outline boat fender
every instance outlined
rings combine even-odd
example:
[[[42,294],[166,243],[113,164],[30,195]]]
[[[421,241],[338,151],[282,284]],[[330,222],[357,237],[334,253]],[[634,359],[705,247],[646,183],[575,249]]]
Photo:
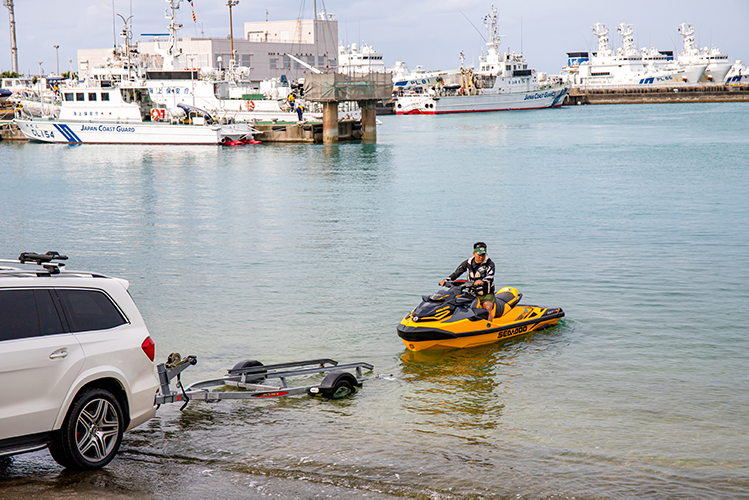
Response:
[[[253,100],[249,100],[245,101],[245,109],[248,111],[253,111],[255,107],[255,104]]]

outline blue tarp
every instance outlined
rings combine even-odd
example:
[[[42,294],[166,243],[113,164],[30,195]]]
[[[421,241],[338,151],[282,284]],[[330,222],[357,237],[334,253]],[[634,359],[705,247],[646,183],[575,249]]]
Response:
[[[214,121],[210,113],[200,108],[182,103],[179,103],[177,106],[182,109],[189,113],[195,113],[202,116],[210,122]]]

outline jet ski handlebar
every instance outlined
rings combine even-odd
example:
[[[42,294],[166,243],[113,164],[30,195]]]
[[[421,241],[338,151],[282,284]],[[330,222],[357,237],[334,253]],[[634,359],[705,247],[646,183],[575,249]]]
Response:
[[[441,285],[448,288],[454,286],[473,286],[472,283],[468,283],[467,280],[444,280],[444,285]]]
[[[458,286],[462,288],[466,292],[476,295],[477,289],[478,287],[474,286],[473,281],[464,280],[462,279],[460,280],[445,280],[445,284],[443,286],[449,288],[454,286]]]

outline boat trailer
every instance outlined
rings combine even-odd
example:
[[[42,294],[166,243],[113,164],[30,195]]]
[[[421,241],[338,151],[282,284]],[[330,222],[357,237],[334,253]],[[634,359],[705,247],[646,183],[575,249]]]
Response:
[[[362,362],[339,365],[337,361],[326,358],[267,365],[255,360],[240,361],[221,378],[211,379],[196,382],[184,387],[181,381],[181,372],[197,363],[197,357],[191,355],[183,358],[177,353],[171,353],[166,362],[157,365],[160,388],[155,398],[155,405],[179,402],[183,402],[182,410],[192,401],[216,402],[229,399],[269,398],[305,394],[331,399],[339,399],[354,393],[368,377],[363,377],[363,370],[373,371],[373,365]],[[323,373],[327,374],[319,385],[290,386],[286,383],[288,378]],[[226,386],[234,387],[239,390],[214,390]],[[171,390],[171,381],[176,378],[176,391]]]

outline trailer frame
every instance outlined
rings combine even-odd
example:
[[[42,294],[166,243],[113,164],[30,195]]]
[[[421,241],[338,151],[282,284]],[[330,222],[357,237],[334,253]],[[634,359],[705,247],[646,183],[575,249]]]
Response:
[[[339,399],[355,392],[368,377],[363,377],[363,370],[373,371],[373,365],[363,362],[358,362],[339,365],[336,360],[325,358],[265,365],[255,360],[240,361],[222,377],[198,381],[184,387],[181,380],[181,373],[188,368],[197,364],[197,356],[191,355],[183,358],[177,353],[171,353],[165,363],[158,363],[157,370],[160,387],[154,401],[154,405],[183,402],[182,411],[191,400],[213,403],[223,400],[235,400],[279,397],[304,394],[318,395],[328,399]],[[286,379],[325,372],[325,378],[317,385],[290,386]],[[226,386],[234,387],[240,390],[218,391],[213,389]],[[176,390],[172,390],[171,383],[176,377]],[[267,383],[271,380],[278,380],[277,384]]]

